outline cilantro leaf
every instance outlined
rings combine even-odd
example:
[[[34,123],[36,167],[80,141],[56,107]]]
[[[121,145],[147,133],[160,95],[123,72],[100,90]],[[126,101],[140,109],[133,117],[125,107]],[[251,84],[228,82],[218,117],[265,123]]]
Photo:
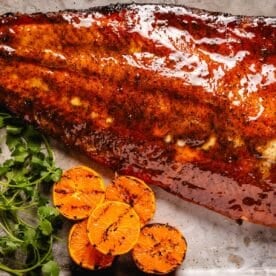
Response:
[[[56,182],[60,180],[62,174],[62,170],[58,168],[56,168],[51,174],[51,180],[54,182]]]
[[[51,260],[49,261],[42,266],[42,271],[43,275],[48,276],[58,276],[60,271],[58,264],[54,261]]]
[[[21,139],[13,135],[7,134],[6,141],[6,143],[10,151],[13,151],[17,145],[21,144],[22,143]]]
[[[0,176],[4,175],[9,171],[9,167],[4,165],[3,165],[1,166],[0,167]]]
[[[46,219],[52,222],[55,218],[59,216],[59,213],[57,209],[51,206],[42,206],[38,208],[38,216],[40,220]]]
[[[46,220],[41,221],[39,225],[39,227],[43,235],[48,236],[53,232],[52,224],[51,224],[49,220],[45,219]]]
[[[13,240],[6,236],[4,236],[0,238],[0,253],[2,256],[10,254],[16,251],[16,250],[23,244],[15,240]]]
[[[5,126],[4,119],[3,117],[0,117],[0,128],[3,128]]]
[[[57,263],[53,261],[52,249],[54,236],[53,231],[55,230],[59,215],[58,211],[54,208],[48,205],[48,199],[41,194],[41,190],[45,191],[50,188],[49,184],[59,180],[62,172],[55,164],[53,154],[47,139],[31,126],[24,125],[20,120],[0,111],[0,128],[6,127],[6,143],[10,152],[10,158],[0,163],[0,178],[2,183],[0,197],[0,256],[1,258],[0,269],[9,273],[17,275],[52,275],[54,276],[59,274],[59,268]]]
[[[21,126],[11,125],[7,125],[6,129],[7,131],[7,133],[11,134],[16,135],[21,133],[23,128]]]
[[[24,240],[25,244],[34,244],[36,240],[36,232],[34,228],[27,227],[24,231]]]

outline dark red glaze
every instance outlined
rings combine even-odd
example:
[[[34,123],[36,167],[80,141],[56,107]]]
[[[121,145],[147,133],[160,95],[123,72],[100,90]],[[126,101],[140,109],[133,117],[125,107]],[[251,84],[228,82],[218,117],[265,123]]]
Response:
[[[242,219],[269,226],[276,226],[276,172],[275,168],[276,144],[276,84],[275,80],[276,60],[276,19],[261,17],[240,17],[180,7],[135,4],[131,5],[103,7],[84,11],[67,11],[55,13],[26,15],[18,14],[1,16],[0,24],[0,103],[12,112],[64,142],[80,150],[93,159],[121,173],[137,176],[150,183],[155,184],[185,199],[201,205],[234,219]]]

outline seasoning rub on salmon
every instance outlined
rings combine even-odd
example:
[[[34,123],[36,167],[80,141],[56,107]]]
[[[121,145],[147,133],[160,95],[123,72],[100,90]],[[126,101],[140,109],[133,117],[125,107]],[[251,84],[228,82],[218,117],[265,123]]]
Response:
[[[67,11],[43,14],[8,14],[0,17],[0,103],[12,112],[68,145],[78,149],[93,159],[121,173],[139,177],[148,182],[159,186],[185,199],[201,205],[234,219],[241,219],[269,226],[276,226],[276,114],[275,56],[276,38],[276,18],[256,17],[240,17],[177,6],[131,4],[110,6],[81,11]]]

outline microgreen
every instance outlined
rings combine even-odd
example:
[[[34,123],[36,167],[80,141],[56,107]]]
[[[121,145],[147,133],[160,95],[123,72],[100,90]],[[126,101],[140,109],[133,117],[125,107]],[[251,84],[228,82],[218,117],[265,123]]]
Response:
[[[19,120],[4,112],[0,112],[0,128],[5,128],[5,137],[6,145],[10,152],[10,157],[6,160],[1,160],[0,167],[0,269],[14,275],[50,275],[55,276],[59,274],[59,268],[57,264],[53,259],[52,248],[55,231],[55,226],[58,222],[59,214],[57,210],[50,205],[49,201],[41,192],[42,187],[50,187],[48,184],[58,181],[62,172],[55,164],[53,153],[47,139],[32,127],[24,124]]]

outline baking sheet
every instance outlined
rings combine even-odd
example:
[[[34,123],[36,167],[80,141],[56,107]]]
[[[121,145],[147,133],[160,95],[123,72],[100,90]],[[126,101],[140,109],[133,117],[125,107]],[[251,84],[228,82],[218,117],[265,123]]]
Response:
[[[276,230],[248,223],[238,224],[222,216],[198,206],[188,203],[157,188],[153,187],[157,197],[157,211],[153,221],[167,223],[178,227],[184,234],[188,243],[188,250],[185,262],[173,275],[183,276],[196,275],[276,275]],[[231,0],[227,1],[217,0],[209,1],[197,0],[184,1],[177,0],[149,1],[143,0],[135,2],[154,2],[174,4],[184,4],[189,6],[203,8],[209,10],[248,15],[276,15],[276,0],[261,1],[255,0]],[[78,9],[118,2],[119,1],[83,0],[38,1],[0,0],[0,13],[21,11],[26,12],[51,11],[70,8]],[[69,152],[52,141],[58,165],[64,169],[80,163],[91,166],[103,174],[107,184],[113,173],[89,161],[75,152]],[[74,267],[68,258],[66,244],[67,231],[70,224],[66,222],[62,235],[64,240],[55,245],[55,255],[62,267],[61,275],[80,275],[80,271],[72,270]],[[135,268],[129,257],[125,256],[116,262],[113,268],[101,275],[120,275],[124,276],[141,275]],[[2,153],[0,161],[5,157]],[[0,272],[0,276],[5,274]]]

